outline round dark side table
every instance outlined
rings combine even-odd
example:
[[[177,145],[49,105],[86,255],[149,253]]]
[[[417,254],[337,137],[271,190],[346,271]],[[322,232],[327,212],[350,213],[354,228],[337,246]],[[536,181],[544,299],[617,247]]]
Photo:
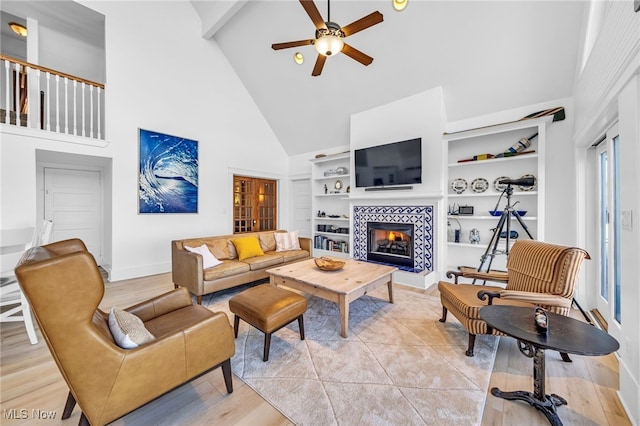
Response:
[[[548,320],[548,329],[546,333],[539,332],[535,324],[533,308],[498,305],[492,305],[481,308],[479,316],[491,327],[517,339],[520,352],[526,356],[533,359],[533,378],[534,392],[520,391],[505,392],[495,387],[491,389],[492,395],[509,400],[523,400],[542,412],[553,426],[562,424],[555,407],[568,404],[565,399],[555,394],[547,395],[545,391],[545,359],[544,350],[548,349],[580,355],[595,356],[607,355],[619,349],[619,342],[608,334],[589,324],[564,316],[547,312]]]

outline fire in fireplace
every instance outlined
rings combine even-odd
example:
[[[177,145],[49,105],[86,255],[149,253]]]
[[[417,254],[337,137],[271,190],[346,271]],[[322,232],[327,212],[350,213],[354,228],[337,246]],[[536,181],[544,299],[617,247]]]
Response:
[[[409,224],[374,222],[367,222],[367,260],[380,262],[403,266],[413,266],[414,262],[413,246],[414,224]]]

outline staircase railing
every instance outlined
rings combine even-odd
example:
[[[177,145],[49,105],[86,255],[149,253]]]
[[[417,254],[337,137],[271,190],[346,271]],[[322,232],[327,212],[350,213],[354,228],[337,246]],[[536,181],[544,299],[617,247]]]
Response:
[[[103,139],[104,119],[104,85],[48,68],[26,62],[0,54],[0,123],[98,139]]]

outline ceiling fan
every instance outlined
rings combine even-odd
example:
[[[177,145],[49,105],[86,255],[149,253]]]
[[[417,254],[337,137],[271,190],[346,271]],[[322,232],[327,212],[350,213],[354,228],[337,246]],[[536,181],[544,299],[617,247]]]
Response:
[[[330,20],[330,0],[328,0],[327,8],[328,10],[326,23],[323,19],[320,13],[312,0],[299,0],[305,10],[309,16],[316,28],[314,39],[303,40],[272,44],[272,49],[277,50],[308,45],[314,45],[318,54],[317,59],[312,72],[312,76],[320,76],[327,57],[337,54],[341,52],[366,66],[372,63],[373,58],[345,43],[343,39],[358,32],[377,24],[383,21],[383,16],[378,10],[343,27]]]

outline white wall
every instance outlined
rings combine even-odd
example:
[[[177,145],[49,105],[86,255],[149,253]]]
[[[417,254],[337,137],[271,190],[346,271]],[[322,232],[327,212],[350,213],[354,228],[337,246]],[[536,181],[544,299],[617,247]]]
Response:
[[[638,309],[640,302],[640,287],[637,282],[640,275],[640,262],[638,262],[640,251],[640,193],[638,186],[640,182],[640,119],[640,77],[638,74],[625,86],[618,97],[620,146],[620,208],[622,212],[628,212],[631,217],[630,225],[621,227],[621,280],[622,284],[621,299],[621,323],[614,335],[621,344],[620,356],[621,362],[620,388],[629,411],[633,413],[635,423],[640,424],[640,333],[638,329],[640,325],[640,313]]]
[[[582,162],[577,171],[580,177],[591,178],[588,169],[592,155],[587,148],[599,139],[610,125],[617,121],[620,138],[620,163],[621,183],[620,194],[621,210],[632,211],[632,226],[621,230],[621,323],[610,324],[609,331],[622,345],[618,352],[620,373],[620,398],[633,423],[640,424],[640,334],[638,330],[640,323],[640,288],[638,284],[640,265],[637,258],[640,251],[640,227],[637,219],[640,213],[640,194],[638,190],[640,153],[640,13],[634,13],[632,1],[608,2],[606,12],[586,65],[577,77],[574,94],[576,114],[576,119],[573,137],[575,148]],[[594,181],[581,179],[578,192],[580,196],[577,222],[580,226],[578,238],[587,242],[586,249],[593,253],[599,252],[591,237],[595,225],[587,212],[597,211]],[[597,264],[593,261],[586,264],[587,274],[592,281],[587,288],[597,290]],[[586,295],[592,305],[584,308],[592,308],[597,294],[592,293]]]
[[[4,125],[0,153],[1,223],[3,227],[36,224],[36,149],[112,158],[113,179],[104,186],[112,188],[113,204],[107,207],[106,217],[112,216],[111,231],[105,246],[110,247],[111,279],[116,280],[170,271],[170,241],[177,238],[232,233],[232,193],[231,170],[250,170],[252,174],[286,178],[288,174],[288,158],[275,136],[216,44],[200,36],[200,22],[189,2],[158,2],[152,6],[147,2],[90,2],[85,4],[106,16],[106,137],[109,145],[103,148],[37,138],[29,134],[8,134]],[[148,129],[199,141],[199,214],[137,215],[138,128]],[[287,228],[289,211],[286,179],[282,179],[279,226]],[[181,31],[175,31],[175,22],[181,22]],[[153,19],[149,19],[150,6],[153,11]]]
[[[441,163],[444,153],[441,137],[443,132],[446,119],[444,112],[442,89],[438,87],[355,114],[351,116],[350,146],[352,151],[360,148],[391,143],[414,138],[422,137],[422,184],[413,185],[412,194],[442,193],[443,167]],[[364,189],[356,188],[353,180],[352,185],[352,192],[353,196],[364,195]],[[352,155],[351,163],[353,168],[354,160]]]
[[[99,83],[105,83],[105,51],[104,46],[96,46],[79,39],[40,24],[38,26],[38,43],[39,45],[37,63],[42,66],[53,69]]]

